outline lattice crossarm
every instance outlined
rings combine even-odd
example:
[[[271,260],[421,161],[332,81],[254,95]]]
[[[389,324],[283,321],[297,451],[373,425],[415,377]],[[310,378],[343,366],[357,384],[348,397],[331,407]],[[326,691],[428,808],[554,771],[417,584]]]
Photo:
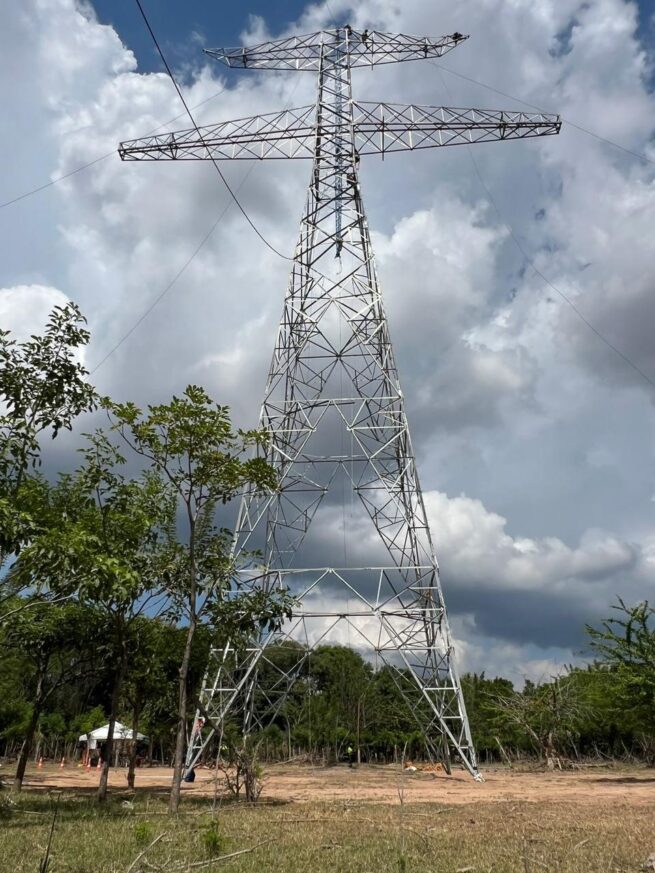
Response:
[[[469,37],[457,32],[443,37],[421,37],[364,30],[359,32],[347,26],[340,28],[266,42],[249,47],[205,49],[206,54],[229,67],[239,69],[252,69],[318,71],[322,56],[327,52],[338,51],[342,62],[351,67],[356,67],[429,58],[440,58]]]
[[[218,123],[199,128],[199,132],[194,128],[154,135],[121,143],[119,147],[119,154],[122,160],[178,160],[247,159],[312,157],[315,137],[315,106],[308,106]]]
[[[380,103],[355,102],[354,107],[354,125],[356,145],[359,154],[383,154],[389,152],[533,137],[559,134],[561,122],[559,115],[538,113],[532,114],[502,110],[487,110],[472,108],[456,108]]]
[[[467,109],[397,104],[355,102],[354,107],[354,127],[355,143],[359,154],[382,154],[399,151],[552,135],[560,132],[561,124],[560,116],[496,110]],[[122,143],[118,151],[123,160],[196,160],[313,158],[316,139],[315,106],[305,107],[225,122],[200,128],[200,132],[190,129],[147,137]],[[337,124],[323,124],[322,136],[335,136]]]

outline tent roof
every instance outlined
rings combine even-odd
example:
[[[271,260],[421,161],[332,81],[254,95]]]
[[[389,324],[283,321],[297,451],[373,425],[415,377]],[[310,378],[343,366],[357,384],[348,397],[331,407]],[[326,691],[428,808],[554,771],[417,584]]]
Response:
[[[90,739],[101,740],[106,740],[108,736],[109,724],[107,724],[79,737],[79,742],[85,742]],[[133,731],[116,720],[114,728],[114,739],[121,740],[133,740]],[[144,740],[148,738],[144,735],[137,732],[137,739]]]

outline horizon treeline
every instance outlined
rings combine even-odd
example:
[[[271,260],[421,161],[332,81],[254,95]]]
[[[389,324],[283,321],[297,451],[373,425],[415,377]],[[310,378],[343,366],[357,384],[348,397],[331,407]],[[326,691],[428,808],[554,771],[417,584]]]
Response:
[[[565,766],[591,758],[653,762],[653,724],[648,706],[639,703],[617,667],[600,662],[570,669],[537,685],[529,680],[520,691],[506,678],[465,673],[461,680],[474,743],[481,765],[532,758],[551,766]],[[329,764],[344,760],[348,746],[353,746],[361,762],[383,763],[426,759],[428,750],[390,668],[375,669],[359,652],[343,646],[323,645],[312,652],[273,723],[257,736],[260,761],[307,760]],[[111,661],[112,637],[103,627],[103,615],[85,606],[47,605],[53,624],[66,625],[68,632],[53,649],[35,651],[28,634],[18,637],[11,629],[0,630],[0,757],[18,757],[30,721],[39,687],[47,696],[40,710],[31,757],[69,761],[80,758],[79,736],[106,723],[110,711],[115,664]],[[185,642],[185,630],[160,618],[143,615],[135,623],[128,641],[128,665],[118,709],[118,720],[148,736],[138,749],[143,761],[171,765],[174,759],[177,722],[177,680]],[[212,628],[202,626],[195,637],[189,674],[189,697],[195,699],[201,683],[213,636]],[[303,657],[303,647],[287,644],[267,652],[269,660]],[[212,763],[218,750],[217,741],[208,747],[205,761]]]
[[[77,306],[54,307],[43,333],[19,342],[0,329],[0,755],[17,759],[13,786],[20,791],[29,757],[74,758],[77,737],[108,721],[109,731],[98,792],[101,802],[107,796],[108,772],[121,750],[112,737],[117,720],[150,737],[146,749],[130,749],[127,782],[133,787],[138,758],[174,764],[169,811],[178,811],[185,751],[210,647],[228,643],[245,649],[255,637],[276,632],[292,614],[295,602],[292,591],[252,589],[239,573],[258,557],[232,553],[232,535],[222,523],[226,506],[244,490],[264,494],[277,486],[276,472],[265,460],[266,431],[235,428],[228,408],[215,402],[202,387],[189,384],[181,396],[143,408],[96,394],[81,360],[90,336]],[[552,768],[590,756],[655,760],[655,612],[646,602],[631,606],[620,601],[600,628],[587,627],[594,663],[518,691],[508,680],[468,674],[461,678],[473,736],[481,763],[536,755]],[[427,708],[408,673],[384,667],[376,672],[360,652],[339,646],[323,645],[308,656],[298,643],[268,647],[257,672],[258,688],[265,688],[268,669],[298,675],[268,728],[244,738],[237,723],[227,724],[221,741],[230,757],[252,775],[258,760],[310,759],[332,764],[351,746],[363,762],[408,761],[436,753],[450,766],[448,747],[420,733],[407,697]],[[42,440],[102,418],[103,426],[84,434],[74,471],[45,477],[41,469]],[[217,753],[217,742],[206,747],[208,760]]]

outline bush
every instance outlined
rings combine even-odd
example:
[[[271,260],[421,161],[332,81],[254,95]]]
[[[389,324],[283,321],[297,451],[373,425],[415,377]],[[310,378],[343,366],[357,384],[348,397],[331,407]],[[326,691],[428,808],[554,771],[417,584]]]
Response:
[[[137,845],[142,846],[148,845],[153,840],[153,825],[148,821],[140,821],[135,824],[134,829],[134,834]]]
[[[218,831],[218,824],[216,820],[212,820],[207,825],[202,834],[201,840],[208,857],[212,858],[221,854],[226,849],[226,841],[224,836]]]

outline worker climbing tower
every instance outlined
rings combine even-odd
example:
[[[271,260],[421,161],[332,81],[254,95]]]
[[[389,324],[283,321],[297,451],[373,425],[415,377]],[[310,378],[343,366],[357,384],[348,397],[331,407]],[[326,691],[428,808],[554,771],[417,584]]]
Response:
[[[312,159],[310,181],[259,422],[271,435],[263,454],[279,474],[279,487],[271,494],[244,493],[235,534],[235,551],[260,554],[241,567],[239,584],[269,591],[288,587],[298,600],[292,618],[278,632],[263,632],[244,647],[228,644],[211,652],[187,756],[188,768],[198,760],[212,735],[237,718],[245,732],[257,731],[275,719],[318,643],[348,642],[389,668],[432,752],[447,763],[454,753],[473,776],[479,775],[453,652],[453,645],[375,264],[358,175],[360,158],[372,154],[558,134],[560,118],[551,115],[354,101],[351,77],[353,68],[442,56],[466,40],[459,32],[437,39],[354,30],[347,26],[247,47],[206,52],[230,68],[249,70],[293,70],[317,73],[317,99],[314,105],[121,143],[120,156],[126,160]]]

